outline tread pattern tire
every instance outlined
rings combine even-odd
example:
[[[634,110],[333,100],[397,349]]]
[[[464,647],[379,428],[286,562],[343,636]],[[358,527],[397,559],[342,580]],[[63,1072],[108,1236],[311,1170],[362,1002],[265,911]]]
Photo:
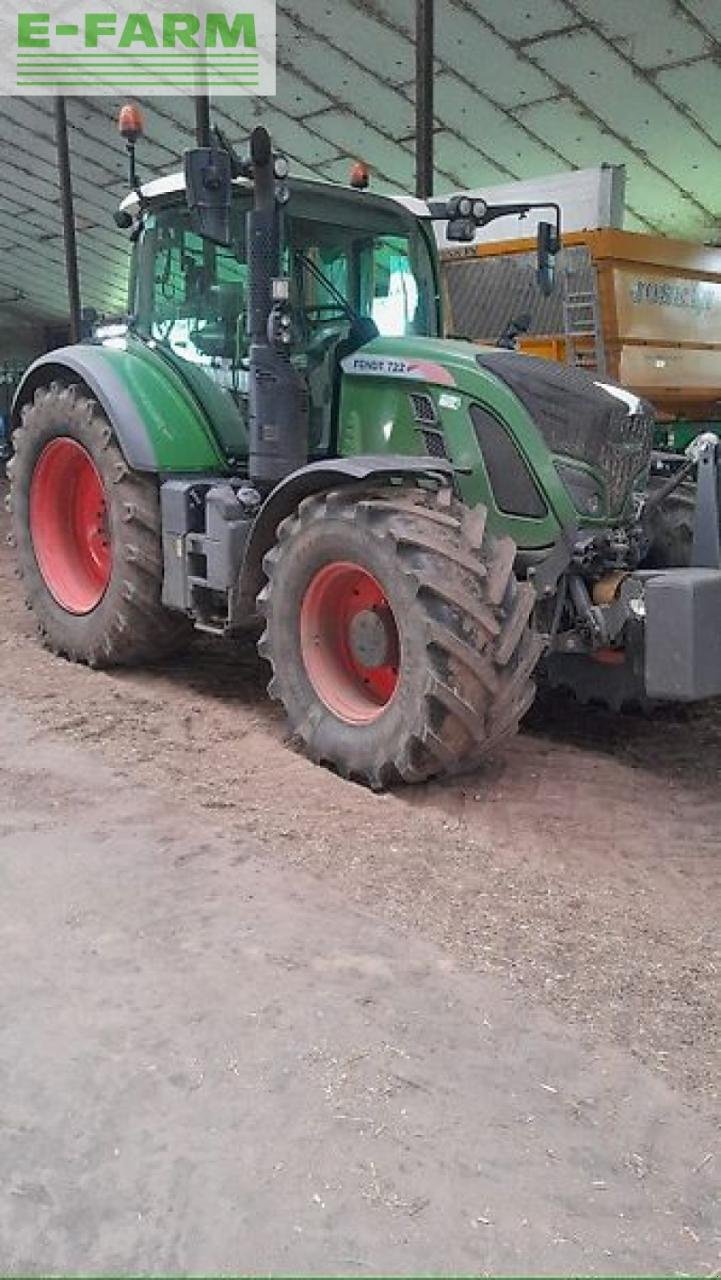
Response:
[[[643,562],[643,567],[654,568],[688,567],[691,561],[696,493],[696,487],[693,481],[682,482],[663,502],[660,507],[654,508],[648,516],[647,531],[650,541],[649,549]],[[649,488],[651,494],[665,482],[665,478],[652,477]]]
[[[292,730],[313,760],[333,766],[341,775],[378,789],[396,782],[417,782],[470,769],[516,731],[535,694],[533,675],[544,645],[530,623],[536,597],[531,584],[517,582],[514,574],[515,544],[508,538],[493,538],[486,530],[486,509],[465,507],[445,488],[434,492],[413,488],[351,486],[308,498],[278,528],[276,542],[263,560],[267,583],[258,597],[258,608],[266,623],[258,648],[273,670],[268,693],[284,705]],[[381,582],[399,628],[401,654],[399,687],[381,715],[370,724],[350,725],[337,718],[320,700],[307,675],[301,653],[299,619],[302,600],[310,579],[325,562],[348,559],[360,564]]]
[[[191,631],[188,620],[164,608],[161,602],[162,572],[161,519],[156,477],[130,471],[115,441],[111,426],[96,403],[79,387],[55,383],[36,391],[33,402],[23,409],[22,424],[14,434],[14,454],[8,465],[12,535],[28,606],[35,618],[43,644],[58,655],[99,668],[155,661],[181,648]],[[90,453],[104,483],[111,535],[112,567],[110,581],[101,602],[90,613],[77,616],[61,608],[48,589],[37,565],[30,528],[29,505],[31,481],[40,453],[51,440],[64,436],[77,440]]]

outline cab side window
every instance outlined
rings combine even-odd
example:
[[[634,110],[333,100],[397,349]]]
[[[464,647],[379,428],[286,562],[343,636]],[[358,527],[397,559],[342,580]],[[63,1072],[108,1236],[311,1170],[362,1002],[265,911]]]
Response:
[[[364,255],[365,269],[362,274],[361,310],[373,319],[380,333],[385,336],[403,336],[424,330],[419,325],[419,290],[410,256],[407,236],[376,236],[370,243]]]
[[[222,248],[203,240],[188,228],[186,211],[180,209],[173,218],[165,220],[156,228],[150,330],[152,336],[182,358],[207,369],[220,384],[234,386],[246,355],[246,324],[248,270],[241,247],[236,244],[233,250]]]

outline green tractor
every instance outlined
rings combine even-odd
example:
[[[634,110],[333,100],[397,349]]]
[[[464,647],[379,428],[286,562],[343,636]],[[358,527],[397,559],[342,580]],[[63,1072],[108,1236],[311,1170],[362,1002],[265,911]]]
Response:
[[[721,693],[721,586],[716,441],[701,450],[693,569],[639,570],[648,546],[644,511],[654,421],[637,397],[585,374],[505,350],[444,339],[433,220],[444,218],[450,238],[471,239],[477,226],[514,209],[459,196],[442,205],[288,177],[288,164],[258,127],[242,157],[216,129],[213,145],[186,151],[183,174],[138,185],[133,152],[139,127],[132,113],[124,115],[133,189],[117,215],[133,241],[128,318],[87,341],[45,355],[28,370],[14,401],[11,500],[14,538],[26,595],[43,639],[56,654],[97,667],[156,661],[183,645],[194,628],[224,636],[262,627],[258,650],[271,668],[269,694],[283,704],[292,731],[313,759],[374,788],[467,770],[511,737],[534,699],[537,675],[616,703],[632,698],[699,698]],[[539,281],[549,289],[559,227],[539,230]]]

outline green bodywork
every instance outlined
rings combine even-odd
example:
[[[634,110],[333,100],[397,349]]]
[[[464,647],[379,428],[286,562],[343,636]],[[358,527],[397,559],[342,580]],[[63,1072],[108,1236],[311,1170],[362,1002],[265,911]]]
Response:
[[[141,414],[159,472],[214,472],[228,470],[228,464],[218,444],[207,413],[194,393],[188,380],[162,355],[136,339],[127,338],[125,349],[102,348],[108,365],[123,382],[128,393]],[[216,389],[210,379],[206,379],[210,395]]]
[[[559,477],[547,445],[524,406],[502,381],[478,366],[478,347],[468,342],[414,338],[376,338],[358,353],[369,361],[385,360],[391,371],[380,373],[344,373],[340,405],[339,452],[343,457],[358,454],[425,454],[423,435],[411,413],[409,392],[416,390],[430,394],[444,432],[446,452],[458,472],[458,486],[465,501],[472,506],[482,501],[490,509],[494,530],[511,536],[522,550],[551,546],[563,526],[577,524],[580,520]],[[549,506],[543,518],[529,518],[508,514],[498,509],[469,414],[471,402],[486,406],[505,426],[527,464]],[[392,373],[394,360],[401,364],[420,364],[417,383],[403,371]],[[585,516],[584,523],[595,523]]]
[[[553,455],[523,404],[504,382],[477,364],[478,346],[465,342],[412,336],[375,338],[354,354],[369,366],[363,373],[342,372],[336,448],[340,457],[363,455],[425,456],[428,452],[422,431],[411,414],[410,391],[430,394],[443,432],[446,454],[456,469],[459,492],[470,507],[480,502],[489,508],[494,531],[511,536],[522,551],[552,546],[562,529],[582,522],[556,469]],[[156,345],[128,335],[121,348],[105,345],[73,348],[77,354],[89,349],[97,369],[99,362],[121,384],[142,423],[155,470],[162,474],[197,473],[220,475],[242,472],[248,448],[245,421],[231,398],[203,370],[176,359]],[[469,413],[471,403],[480,404],[492,412],[513,439],[548,507],[542,517],[515,516],[498,508]],[[113,419],[119,442],[133,465],[132,448],[122,413],[113,412]],[[607,517],[585,517],[584,525],[605,524]],[[589,470],[576,460],[572,465],[580,470]]]
[[[210,379],[203,376],[201,394],[188,377],[185,366],[181,373],[167,354],[131,336],[112,344],[82,343],[53,352],[30,365],[17,391],[12,410],[13,428],[19,424],[22,406],[32,400],[36,388],[58,379],[74,382],[83,381],[112,421],[120,446],[130,465],[137,469],[168,473],[186,472],[219,474],[233,469],[219,442],[215,424],[231,413],[228,403]],[[245,439],[245,429],[235,410],[231,410],[241,453]]]

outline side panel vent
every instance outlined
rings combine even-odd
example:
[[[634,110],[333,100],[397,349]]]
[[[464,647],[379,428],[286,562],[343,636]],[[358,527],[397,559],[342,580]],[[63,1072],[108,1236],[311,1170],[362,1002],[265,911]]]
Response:
[[[442,431],[437,429],[427,429],[422,431],[426,452],[430,457],[447,458],[448,456]]]
[[[428,456],[446,459],[448,456],[442,429],[439,424],[438,418],[433,400],[427,393],[409,393],[409,400],[412,416],[417,424],[423,438],[425,451]]]
[[[437,424],[437,416],[434,404],[430,396],[425,393],[410,393],[409,400],[412,414],[416,422],[433,424]]]

